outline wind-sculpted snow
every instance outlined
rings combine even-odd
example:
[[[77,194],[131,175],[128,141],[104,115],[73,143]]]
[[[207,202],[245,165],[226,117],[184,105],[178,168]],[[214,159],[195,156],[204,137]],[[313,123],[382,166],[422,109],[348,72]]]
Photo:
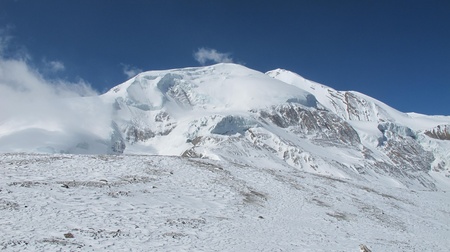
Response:
[[[374,251],[447,251],[450,232],[450,206],[447,193],[442,191],[415,191],[399,188],[394,189],[371,181],[346,179],[303,172],[287,164],[267,163],[256,158],[244,165],[236,162],[162,156],[116,155],[42,155],[17,153],[0,155],[0,250],[5,251],[358,251],[361,242]]]
[[[149,105],[151,109],[159,108],[168,103],[173,103],[183,108],[189,108],[221,110],[245,110],[267,106],[269,104],[285,102],[289,100],[297,102],[307,106],[317,106],[314,96],[303,90],[268,77],[262,73],[234,64],[219,64],[213,66],[197,68],[178,69],[162,71],[153,71],[145,72],[109,91],[104,97],[108,99],[126,98],[128,105],[138,106]]]
[[[286,101],[286,102],[291,103],[297,103],[303,105],[307,107],[312,107],[317,108],[318,106],[318,102],[315,97],[315,96],[311,94],[307,94],[305,98],[306,98],[305,100],[296,98],[291,98]]]
[[[380,123],[378,126],[378,128],[385,136],[386,132],[391,132],[403,137],[409,137],[413,139],[416,139],[417,137],[416,133],[414,132],[409,128],[405,126],[398,125],[394,123],[390,122],[383,122],[385,123]],[[382,145],[382,142],[379,144]]]
[[[240,116],[230,116],[232,115],[222,118],[211,131],[211,133],[215,134],[228,135],[234,135],[238,133],[243,134],[249,129],[253,127],[257,127],[259,123],[253,120],[250,120]]]

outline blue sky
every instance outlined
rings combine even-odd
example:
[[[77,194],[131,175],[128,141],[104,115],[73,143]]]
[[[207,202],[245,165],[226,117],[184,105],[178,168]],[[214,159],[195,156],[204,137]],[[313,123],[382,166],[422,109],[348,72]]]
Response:
[[[401,111],[433,114],[450,115],[450,1],[379,0],[305,1],[254,1],[236,0],[218,1],[132,0],[128,1],[116,0],[42,0],[0,0],[0,36],[2,59],[22,57],[28,66],[49,79],[62,79],[72,82],[84,80],[101,93],[127,79],[129,75],[141,70],[167,69],[202,65],[193,56],[203,47],[209,52],[216,50],[216,60],[232,61],[263,72],[277,68],[288,69],[314,81],[325,84],[339,90],[355,90],[376,98]],[[212,64],[211,59],[203,64]]]

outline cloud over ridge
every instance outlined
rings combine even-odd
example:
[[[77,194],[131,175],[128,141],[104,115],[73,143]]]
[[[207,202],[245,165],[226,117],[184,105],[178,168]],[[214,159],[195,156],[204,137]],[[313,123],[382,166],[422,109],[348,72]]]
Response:
[[[123,74],[127,76],[128,80],[129,79],[137,75],[142,72],[143,72],[143,70],[139,68],[126,64],[123,63],[121,64],[122,68]]]
[[[202,65],[203,65],[208,62],[221,63],[232,63],[233,59],[231,58],[229,53],[222,53],[218,51],[215,49],[206,48],[202,47],[203,48],[199,48],[194,54],[194,57],[196,61]]]

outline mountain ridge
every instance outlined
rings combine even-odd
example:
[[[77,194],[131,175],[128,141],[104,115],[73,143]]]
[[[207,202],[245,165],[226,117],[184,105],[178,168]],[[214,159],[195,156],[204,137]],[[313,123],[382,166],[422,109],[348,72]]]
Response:
[[[442,176],[446,182],[450,176],[450,158],[447,153],[450,148],[450,141],[436,127],[450,127],[450,117],[402,113],[371,97],[354,91],[337,91],[330,87],[307,80],[295,73],[280,69],[262,73],[237,64],[224,63],[210,66],[143,72],[97,97],[88,97],[68,102],[78,109],[99,118],[99,122],[94,121],[85,127],[72,129],[64,123],[56,123],[51,131],[44,122],[40,127],[30,127],[0,135],[1,152],[32,152],[106,154],[138,154],[169,155],[226,160],[242,165],[258,162],[282,164],[301,170],[343,178],[352,178],[391,181],[392,185],[436,189],[436,179],[432,176]],[[34,141],[25,141],[25,137]]]

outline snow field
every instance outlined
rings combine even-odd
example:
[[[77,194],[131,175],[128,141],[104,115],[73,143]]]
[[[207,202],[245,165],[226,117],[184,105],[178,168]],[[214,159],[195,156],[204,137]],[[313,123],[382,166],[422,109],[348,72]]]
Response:
[[[282,164],[261,162],[254,165],[246,163],[182,158],[178,157],[126,155],[120,156],[92,155],[47,155],[18,153],[0,155],[0,248],[6,251],[228,251],[358,251],[358,245],[364,243],[374,251],[447,251],[450,234],[450,203],[446,191],[416,191],[391,187],[373,182],[343,179],[311,174]]]

